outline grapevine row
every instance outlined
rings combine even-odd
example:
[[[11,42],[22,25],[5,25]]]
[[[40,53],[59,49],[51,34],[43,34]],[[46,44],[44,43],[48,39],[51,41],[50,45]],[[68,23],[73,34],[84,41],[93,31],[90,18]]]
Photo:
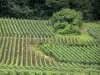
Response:
[[[100,65],[100,59],[99,61],[100,57],[100,46],[85,46],[87,47],[83,46],[84,47],[80,46],[70,46],[56,45],[41,45],[41,50],[47,55],[49,55],[55,57],[58,61],[65,62],[72,62],[76,63],[89,64],[96,64]]]
[[[9,36],[7,35],[12,36],[16,36],[14,35],[20,36],[18,35],[25,36],[40,36],[38,37],[43,36],[51,36],[49,37],[53,36],[53,32],[49,30],[48,26],[47,28],[48,23],[49,22],[45,20],[39,21],[41,20],[25,20],[19,19],[21,20],[17,19],[12,19],[14,18],[10,19],[2,18],[0,22],[0,28],[2,36]]]
[[[30,45],[31,39],[31,38],[26,37],[26,39],[23,35],[23,37],[18,36],[20,37],[11,37],[7,36],[9,37],[4,37],[0,38],[1,47],[0,48],[0,63],[3,64],[11,65],[22,66],[41,66],[39,65],[44,66],[50,66],[48,65],[54,63],[52,62],[53,60],[48,63],[46,62],[49,62],[49,58],[47,59],[46,60],[45,56],[41,56],[41,54],[35,52],[37,51],[32,49],[34,48],[31,48],[31,43]]]

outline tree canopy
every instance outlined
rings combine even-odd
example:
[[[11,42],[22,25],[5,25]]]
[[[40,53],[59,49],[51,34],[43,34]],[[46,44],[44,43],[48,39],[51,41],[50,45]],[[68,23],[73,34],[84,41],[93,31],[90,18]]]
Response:
[[[81,27],[83,20],[82,22],[83,18],[82,13],[81,12],[69,9],[63,9],[58,12],[54,13],[51,19],[52,24],[55,32],[56,32],[60,34],[69,34],[72,33],[70,34],[75,33],[75,34],[78,33],[79,35],[79,28]],[[60,31],[59,32],[59,30],[60,30]]]
[[[0,17],[11,17],[20,18],[35,19],[46,19],[50,18],[53,14],[53,13],[58,11],[62,9],[63,8],[68,8],[77,10],[82,12],[83,14],[84,19],[87,20],[99,20],[100,18],[100,0],[0,0]]]

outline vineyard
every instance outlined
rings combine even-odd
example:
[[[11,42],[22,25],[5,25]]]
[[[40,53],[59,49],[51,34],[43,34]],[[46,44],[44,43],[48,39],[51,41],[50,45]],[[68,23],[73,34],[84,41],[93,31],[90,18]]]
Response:
[[[90,46],[84,47],[78,46],[80,47],[74,46],[66,46],[56,45],[58,46],[54,45],[43,45],[41,48],[41,50],[43,50],[47,56],[48,55],[55,57],[58,61],[65,62],[72,62],[76,63],[89,64],[96,64],[100,65],[100,59],[99,61],[100,57],[100,47],[99,46],[97,47],[93,46],[95,47],[92,46],[91,48]]]
[[[52,24],[47,20],[32,20],[18,19],[0,18],[0,75],[100,75],[100,26],[92,26],[88,28],[88,32],[89,36],[93,37],[93,40],[83,40],[79,37],[70,36],[64,37],[59,37],[49,29],[48,25]]]
[[[99,39],[100,37],[100,27],[90,27],[89,30],[90,35],[92,35],[94,37]]]
[[[25,36],[39,36],[37,37],[43,36],[41,37],[49,36],[53,36],[53,33],[49,30],[47,26],[49,22],[50,21],[42,20],[44,21],[36,20],[37,21],[33,20],[26,20],[20,19],[22,20],[18,20],[11,18],[13,19],[2,19],[4,18],[0,19],[0,26],[2,27],[0,27],[2,34],[0,35],[5,36],[5,35],[8,36],[13,36],[17,35],[18,37],[18,35]]]

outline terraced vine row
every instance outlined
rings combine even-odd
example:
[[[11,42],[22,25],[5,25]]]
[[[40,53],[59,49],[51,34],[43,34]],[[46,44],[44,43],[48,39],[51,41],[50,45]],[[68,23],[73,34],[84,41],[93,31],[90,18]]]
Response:
[[[40,36],[38,37],[43,36],[41,37],[47,36],[51,36],[49,37],[53,36],[53,34],[49,29],[47,26],[48,25],[48,21],[44,20],[39,21],[41,20],[25,20],[19,19],[21,20],[17,19],[12,19],[14,18],[10,19],[6,19],[2,18],[0,20],[0,29],[2,34],[0,35],[5,36],[9,36],[7,35],[12,36],[19,35],[24,36],[22,35],[27,36]]]
[[[100,26],[92,26],[90,27],[89,27],[88,31],[91,36],[95,38],[95,40],[87,41],[85,45],[88,46],[86,45],[91,46],[100,46]]]
[[[41,67],[43,68],[39,67],[25,67],[11,66],[0,65],[0,74],[3,75],[100,75],[100,71],[98,70],[87,70],[79,68],[76,69],[74,67],[72,71],[72,68],[67,68],[61,67],[63,68],[55,67],[56,68],[50,67]],[[78,69],[79,71],[76,70]]]
[[[78,63],[82,64],[80,63],[85,64],[96,64],[100,65],[100,46],[88,46],[86,47],[82,46],[84,47],[80,46],[69,46],[55,45],[41,45],[41,50],[47,55],[49,55],[55,57],[58,61],[65,62],[71,62]]]
[[[21,20],[17,19],[15,19],[11,18],[13,19],[0,18],[0,36],[4,37],[5,36],[13,37],[18,36],[16,37],[20,36],[23,37],[21,36],[36,38],[36,41],[41,40],[42,38],[42,43],[54,44],[61,44],[76,45],[97,45],[99,44],[98,41],[84,41],[82,40],[78,37],[64,37],[62,38],[54,36],[53,32],[50,30],[49,29],[47,26],[49,23],[50,25],[49,21],[45,20],[27,20],[19,19]],[[89,28],[89,32],[92,36],[92,34],[97,37],[97,35],[99,39],[99,33],[100,30],[95,28],[96,27],[91,27]],[[41,43],[40,41],[38,42],[33,43],[35,44],[37,44]],[[98,32],[98,35],[95,34],[97,34]]]
[[[85,45],[86,41],[84,41],[78,37],[62,37],[64,38],[60,37],[55,37],[57,36],[53,37],[32,37],[31,39],[31,43],[34,44],[41,44],[39,43],[46,44],[60,44],[73,45]]]
[[[42,56],[40,53],[39,55],[39,51],[37,54],[37,51],[32,49],[31,47],[30,40],[31,42],[31,38],[25,37],[27,38],[23,37],[16,37],[18,36],[14,37],[8,37],[10,36],[6,37],[0,37],[0,54],[1,52],[0,57],[0,63],[3,64],[11,65],[22,66],[48,66],[53,63],[53,58],[52,60],[48,58],[47,60],[45,57],[46,56]]]
[[[55,37],[57,36],[53,37],[35,37],[31,38],[31,44],[37,45],[40,44],[52,44],[56,45],[54,44],[59,45],[59,44],[62,45],[75,46],[100,46],[100,39],[92,40],[87,40],[85,41],[81,39],[78,37],[71,37],[73,36],[67,37],[62,37],[64,38],[60,37]]]
[[[100,46],[100,39],[96,39],[96,40],[87,41],[84,45],[85,46]]]
[[[93,36],[95,38],[100,39],[100,26],[98,27],[89,27],[88,32],[89,30],[89,34]]]
[[[48,67],[48,68],[64,68],[67,69],[67,68],[95,68],[95,69],[100,69],[99,65],[96,60],[96,64],[94,65],[94,63],[91,63],[91,65],[87,63],[84,64],[84,63],[77,63],[77,61],[75,62],[75,61],[73,61],[71,62],[71,61],[69,61],[67,63],[60,63],[59,60],[55,60],[55,58],[53,58],[51,59],[51,58],[46,58],[46,55],[42,55],[39,52],[37,52],[37,50],[34,50],[35,48],[34,49],[31,47],[31,43],[30,43],[32,40],[31,38],[28,38],[28,37],[20,37],[20,36],[18,37],[16,36],[16,37],[10,37],[8,36],[8,37],[0,37],[0,41],[1,43],[0,43],[0,52],[1,54],[0,54],[0,64],[2,64],[2,65],[8,65],[9,66],[9,65],[11,66],[14,65],[14,66],[20,66],[20,67],[24,67],[24,66],[29,67],[30,65],[31,67],[40,67],[43,68],[43,67]],[[50,55],[49,53],[51,53],[49,50],[52,50],[52,51],[56,50],[57,53],[61,51],[62,52],[61,50],[63,49],[61,49],[63,46],[60,49],[58,48],[56,49],[57,46],[52,46],[50,47],[50,46],[42,46],[43,47],[41,50],[44,50],[45,49],[46,51],[49,51],[47,54],[47,57],[49,57]],[[93,57],[94,55],[98,56],[98,55],[96,55],[97,53],[93,55],[91,58],[92,59],[92,57],[95,59],[95,57]],[[58,59],[59,58],[59,59],[62,59],[62,61],[63,61],[62,57],[61,56],[57,58]],[[68,59],[72,58],[75,60],[72,56],[68,56],[68,57],[71,57]],[[76,47],[76,49],[78,49],[80,51],[79,48]],[[57,54],[54,52],[52,54]],[[60,56],[62,53],[59,53]],[[66,53],[66,51],[64,52],[63,53]],[[50,57],[55,56],[53,55]],[[98,57],[97,59],[100,58]],[[97,51],[99,51],[98,49]],[[74,53],[75,51],[73,51]],[[65,57],[63,57],[65,59]],[[82,52],[79,52],[82,53]],[[43,48],[45,48],[43,49]],[[50,49],[48,50],[48,49]],[[58,51],[58,50],[60,50]],[[78,55],[77,56],[78,57]],[[64,46],[65,47],[65,46]],[[74,48],[73,49],[74,49]],[[90,51],[90,50],[89,50]],[[71,51],[72,52],[72,51]],[[77,52],[77,51],[76,51]],[[92,51],[93,52],[93,51]],[[93,54],[93,53],[92,53]],[[65,54],[64,54],[65,55]],[[68,54],[67,54],[68,55]],[[85,56],[85,55],[84,55]],[[67,57],[66,57],[67,58]],[[81,58],[80,59],[81,59]],[[85,59],[85,58],[84,59]]]

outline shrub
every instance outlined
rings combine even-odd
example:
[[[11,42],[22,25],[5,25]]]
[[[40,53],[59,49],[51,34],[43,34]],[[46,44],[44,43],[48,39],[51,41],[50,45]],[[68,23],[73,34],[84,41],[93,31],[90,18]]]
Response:
[[[54,27],[54,31],[56,31],[60,29],[64,29],[65,28],[67,23],[62,23],[58,22],[56,23],[55,23],[53,27]]]
[[[79,28],[80,28],[83,22],[83,20],[82,22],[83,17],[81,12],[70,9],[62,9],[62,10],[56,13],[54,13],[51,19],[52,25],[53,25],[54,31],[62,34],[67,34],[68,33],[69,34],[74,33],[78,33],[79,35],[80,31],[79,33]],[[60,29],[60,32],[57,31],[59,31]],[[75,28],[74,29],[74,27],[75,27]],[[63,30],[61,30],[61,29],[62,29]]]
[[[61,11],[54,13],[51,19],[53,25],[57,22],[62,22],[60,23],[64,22],[68,22],[69,24],[76,25],[82,25],[82,21],[83,17],[81,12],[70,9],[62,9]]]

